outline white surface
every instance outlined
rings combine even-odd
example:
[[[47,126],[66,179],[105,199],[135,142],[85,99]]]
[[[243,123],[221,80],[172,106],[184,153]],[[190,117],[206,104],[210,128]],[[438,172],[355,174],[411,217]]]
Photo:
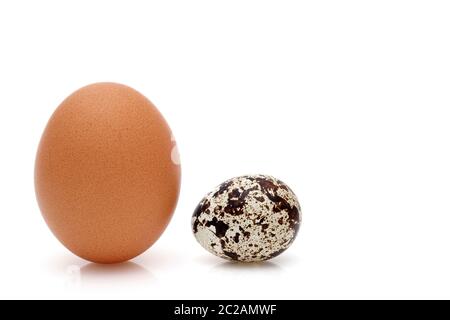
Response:
[[[450,40],[450,3],[446,1],[116,1],[41,1],[0,1],[0,298],[391,298],[450,298],[450,200]],[[153,248],[129,264],[107,268],[86,263],[72,255],[51,234],[40,215],[34,196],[33,173],[35,151],[46,122],[59,103],[75,89],[96,81],[116,81],[132,86],[146,95],[161,109],[176,135],[182,159],[183,181],[179,204],[170,226]],[[303,209],[303,224],[295,244],[283,255],[263,265],[234,266],[210,255],[195,242],[190,230],[190,215],[204,194],[224,179],[247,173],[267,173],[282,179],[296,191]]]

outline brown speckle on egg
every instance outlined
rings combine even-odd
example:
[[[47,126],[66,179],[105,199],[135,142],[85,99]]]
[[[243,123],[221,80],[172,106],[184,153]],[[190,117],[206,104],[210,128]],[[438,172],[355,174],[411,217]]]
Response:
[[[249,175],[233,178],[223,183],[205,197],[197,207],[192,218],[192,228],[197,241],[208,251],[222,258],[246,262],[262,261],[270,259],[280,254],[288,248],[295,239],[301,223],[301,210],[296,196],[286,184],[270,176],[262,175]]]

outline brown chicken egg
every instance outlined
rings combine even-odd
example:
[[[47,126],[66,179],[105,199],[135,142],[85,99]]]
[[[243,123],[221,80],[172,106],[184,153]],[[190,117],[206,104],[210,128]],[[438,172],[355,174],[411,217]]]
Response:
[[[38,203],[46,223],[57,238],[73,253],[87,260],[100,263],[113,263],[126,261],[142,253],[155,243],[167,226],[175,209],[180,189],[180,169],[177,148],[169,126],[157,109],[147,98],[130,87],[113,83],[98,83],[81,88],[64,100],[51,117],[40,141],[35,164],[35,186]]]

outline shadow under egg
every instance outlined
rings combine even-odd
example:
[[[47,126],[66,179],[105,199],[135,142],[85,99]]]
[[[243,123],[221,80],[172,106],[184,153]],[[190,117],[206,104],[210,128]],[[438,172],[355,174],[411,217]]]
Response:
[[[128,290],[134,287],[140,287],[145,286],[155,281],[156,279],[150,271],[141,265],[134,262],[130,261],[118,264],[103,264],[89,263],[80,268],[80,280],[82,287],[93,287],[111,289],[125,288]]]
[[[243,262],[225,261],[219,264],[218,264],[211,269],[215,270],[221,270],[229,272],[229,271],[248,272],[270,271],[271,272],[280,272],[284,269],[277,264],[271,261],[251,262]]]

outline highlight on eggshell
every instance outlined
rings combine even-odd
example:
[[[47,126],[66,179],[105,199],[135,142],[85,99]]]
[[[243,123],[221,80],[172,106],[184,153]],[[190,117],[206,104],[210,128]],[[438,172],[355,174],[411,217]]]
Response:
[[[170,128],[158,109],[144,96],[132,88],[116,83],[96,83],[79,89],[64,100],[51,117],[43,133],[37,152],[35,167],[35,187],[38,204],[47,225],[60,242],[75,254],[87,260],[100,263],[115,263],[129,260],[144,252],[156,242],[167,226],[176,207],[180,188],[181,173],[178,150]]]

